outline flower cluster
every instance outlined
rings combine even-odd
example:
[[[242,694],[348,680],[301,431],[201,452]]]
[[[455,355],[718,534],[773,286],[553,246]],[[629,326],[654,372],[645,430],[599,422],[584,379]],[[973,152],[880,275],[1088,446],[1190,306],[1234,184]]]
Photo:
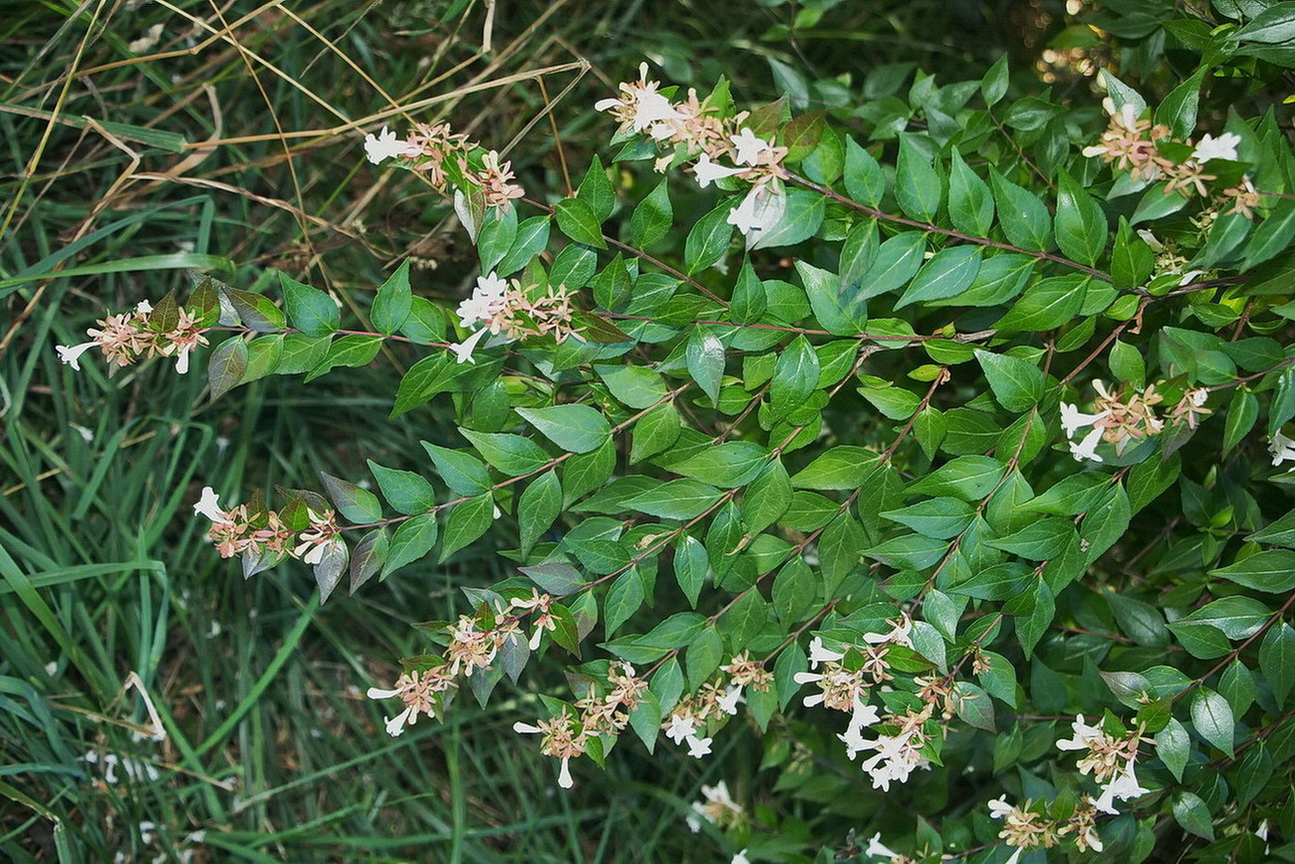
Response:
[[[744,689],[748,687],[763,692],[768,691],[774,677],[761,663],[750,658],[747,651],[734,656],[729,664],[720,667],[722,675],[703,684],[696,694],[686,696],[677,703],[662,724],[662,730],[677,745],[687,744],[689,756],[698,759],[710,753],[714,733],[737,714],[737,706],[744,701]]]
[[[524,196],[524,190],[513,182],[514,176],[510,162],[500,162],[500,156],[495,150],[487,151],[461,134],[454,134],[448,124],[432,125],[418,122],[404,140],[400,139],[384,125],[378,135],[367,134],[364,143],[367,159],[377,165],[391,158],[423,175],[434,189],[447,194],[452,187],[460,193],[465,189],[481,191],[487,207],[500,209],[507,208],[512,200]]]
[[[211,487],[203,487],[200,499],[194,506],[195,513],[207,517],[212,523],[208,535],[223,558],[243,555],[255,560],[268,553],[279,557],[290,556],[312,565],[320,563],[329,552],[345,548],[335,521],[335,513],[332,509],[305,507],[308,525],[297,530],[290,527],[290,520],[284,513],[244,504],[225,510],[220,507],[218,496]]]
[[[1051,848],[1062,842],[1063,838],[1071,835],[1077,850],[1103,852],[1104,845],[1096,829],[1096,819],[1098,811],[1090,797],[1084,796],[1070,815],[1063,819],[1052,819],[1034,809],[1033,802],[1026,801],[1024,805],[1014,805],[1007,803],[1005,794],[987,803],[991,818],[1003,821],[1004,825],[998,836],[1015,849],[1007,864],[1014,864],[1025,850],[1040,848]]]
[[[687,825],[693,833],[699,833],[702,819],[723,829],[736,827],[745,816],[745,810],[732,799],[725,781],[721,780],[714,786],[702,785],[701,790],[704,800],[693,802],[691,806],[691,812],[686,818]]]
[[[370,688],[366,694],[372,699],[400,698],[406,708],[393,718],[385,719],[387,733],[394,737],[403,733],[405,726],[414,724],[419,714],[437,716],[444,707],[449,695],[456,689],[458,676],[471,677],[475,672],[488,670],[506,644],[519,644],[522,638],[521,617],[535,612],[535,634],[528,646],[537,649],[542,631],[554,629],[549,609],[553,600],[551,596],[533,591],[531,600],[515,600],[508,606],[501,605],[493,611],[485,607],[475,615],[460,615],[456,621],[445,624],[442,630],[448,638],[443,658],[421,658],[421,667],[402,674],[391,688]]]
[[[1133,104],[1127,102],[1117,109],[1112,98],[1103,99],[1103,106],[1110,118],[1107,130],[1102,133],[1098,144],[1083,148],[1083,156],[1100,158],[1120,170],[1127,170],[1134,180],[1165,181],[1164,192],[1182,191],[1185,195],[1198,194],[1203,198],[1211,197],[1206,183],[1218,179],[1218,175],[1205,173],[1207,164],[1213,160],[1238,161],[1237,147],[1242,141],[1236,133],[1225,133],[1217,137],[1207,133],[1194,145],[1191,140],[1179,141],[1173,138],[1169,127],[1144,118]],[[1231,204],[1227,213],[1240,213],[1249,219],[1260,198],[1246,177],[1235,186],[1221,191],[1218,196]],[[1190,155],[1184,159],[1174,160],[1163,152],[1164,145],[1171,143],[1191,147]]]
[[[1272,465],[1276,467],[1287,461],[1295,461],[1295,439],[1289,438],[1278,431],[1270,438],[1269,453],[1273,456]],[[1288,470],[1295,471],[1295,467]]]
[[[460,327],[469,328],[479,323],[484,325],[461,342],[450,346],[458,361],[475,363],[472,352],[487,334],[501,334],[511,339],[550,335],[559,343],[576,333],[573,317],[572,293],[561,285],[540,289],[537,285],[524,289],[516,279],[510,283],[492,271],[488,276],[478,277],[472,295],[457,306]]]
[[[188,372],[190,355],[195,346],[208,344],[195,311],[182,307],[176,308],[174,320],[163,322],[156,316],[150,303],[144,299],[132,312],[110,315],[96,323],[100,326],[86,330],[92,340],[73,346],[55,346],[60,360],[79,372],[81,355],[91,348],[100,348],[109,367],[123,367],[155,356],[176,357],[176,371],[182,374]]]
[[[912,649],[910,637],[913,622],[903,613],[886,633],[865,634],[861,643],[839,651],[829,649],[817,635],[810,643],[809,658],[812,671],[797,673],[793,679],[800,684],[817,684],[818,691],[803,698],[805,707],[822,706],[851,714],[846,732],[837,736],[846,745],[848,758],[852,760],[862,751],[873,751],[873,755],[862,760],[861,769],[872,777],[873,787],[888,791],[891,781],[905,783],[913,770],[930,766],[922,752],[940,725],[933,718],[937,707],[947,708],[949,690],[936,681],[916,681],[921,686],[917,699],[905,709],[883,714],[868,702],[872,688],[892,679],[887,655],[894,645]],[[876,739],[864,738],[864,731],[877,726]]]
[[[574,782],[570,773],[569,760],[585,753],[592,737],[602,736],[615,737],[628,723],[629,713],[638,705],[647,686],[647,680],[638,677],[633,666],[623,661],[615,661],[610,664],[606,692],[599,692],[602,688],[593,684],[574,707],[564,705],[561,711],[534,724],[517,721],[512,728],[519,733],[541,735],[541,754],[559,759],[561,763],[558,782],[561,788],[570,788]]]
[[[1139,786],[1134,769],[1139,743],[1143,740],[1137,731],[1120,737],[1112,736],[1099,726],[1089,726],[1080,714],[1072,724],[1073,738],[1057,741],[1057,747],[1062,750],[1087,750],[1078,763],[1081,774],[1091,774],[1102,786],[1100,796],[1092,803],[1096,810],[1113,815],[1119,812],[1114,805],[1115,800],[1126,801],[1140,796],[1150,791]]]
[[[660,82],[647,80],[647,63],[642,63],[638,82],[621,84],[619,97],[605,99],[595,103],[596,110],[609,112],[622,124],[621,131],[645,135],[674,149],[656,162],[657,170],[662,171],[678,159],[695,160],[692,167],[698,184],[703,188],[725,178],[734,177],[752,185],[743,200],[730,211],[727,221],[739,229],[751,244],[779,223],[786,210],[786,199],[781,182],[786,176],[782,164],[788,151],[759,136],[745,123],[750,113],[742,112],[730,118],[721,117],[719,110],[690,90],[686,100],[675,103],[659,92]]]

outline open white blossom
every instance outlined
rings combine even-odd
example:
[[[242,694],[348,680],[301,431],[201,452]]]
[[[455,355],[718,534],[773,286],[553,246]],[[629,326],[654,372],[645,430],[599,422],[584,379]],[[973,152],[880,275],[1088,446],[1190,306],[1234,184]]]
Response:
[[[845,656],[844,652],[836,652],[829,649],[825,648],[821,637],[816,636],[810,641],[808,658],[812,669],[817,669],[820,664],[824,662],[833,662],[842,660]]]
[[[1077,715],[1072,724],[1072,738],[1059,740],[1056,745],[1059,749],[1068,751],[1089,749],[1091,743],[1105,738],[1105,734],[1101,727],[1087,724],[1083,715]]]
[[[689,748],[689,756],[699,759],[702,757],[711,753],[711,746],[713,739],[709,737],[703,738],[699,738],[695,735],[689,734],[685,739]]]
[[[482,328],[474,333],[462,342],[458,343],[452,343],[449,347],[456,357],[457,363],[469,362],[475,364],[475,360],[472,355],[473,350],[483,337],[489,333],[488,329]]]
[[[694,168],[696,179],[700,187],[705,188],[711,183],[720,179],[743,173],[748,169],[737,167],[730,167],[711,161],[708,154],[703,153]]]
[[[730,139],[736,149],[735,161],[742,165],[756,165],[761,154],[772,149],[771,145],[767,141],[756,136],[749,127],[743,127],[739,134],[731,135]]]
[[[374,164],[379,164],[387,159],[411,154],[411,149],[407,141],[398,139],[395,132],[390,131],[385,124],[377,136],[370,133],[366,135],[364,144],[367,160]]]
[[[683,715],[676,713],[671,716],[670,722],[666,730],[667,737],[671,738],[676,745],[683,743],[685,739],[694,735],[697,730],[695,722],[690,716]]]
[[[1225,133],[1216,138],[1207,133],[1199,142],[1193,152],[1191,158],[1203,163],[1213,159],[1236,161],[1238,157],[1237,146],[1241,141],[1241,137],[1234,133]]]
[[[1085,437],[1082,441],[1078,442],[1071,441],[1069,444],[1072,455],[1077,461],[1090,460],[1100,463],[1104,461],[1102,457],[1096,453],[1096,448],[1100,441],[1105,430],[1099,427],[1094,427]]]
[[[640,81],[634,84],[622,83],[619,88],[624,96],[620,98],[609,98],[598,101],[594,106],[597,111],[611,111],[623,119],[628,111],[633,111],[628,120],[634,132],[639,133],[662,121],[681,118],[681,116],[668,99],[657,91],[660,83],[647,81],[648,66],[646,62],[639,66]]]
[[[731,860],[730,864],[750,864],[749,860],[746,856],[746,849],[745,847],[736,853]]]
[[[863,855],[869,857],[880,857],[890,861],[900,857],[899,853],[892,850],[880,842],[880,831],[870,838],[867,846],[864,850]]]
[[[1102,789],[1101,795],[1093,802],[1096,809],[1107,814],[1115,815],[1119,812],[1114,805],[1114,800],[1125,801],[1147,794],[1150,790],[1140,786],[1135,775],[1134,764],[1133,760],[1129,760],[1125,768],[1117,773]]]
[[[91,341],[72,346],[56,345],[56,351],[61,362],[69,366],[75,371],[80,371],[79,360],[81,355],[91,348],[96,347],[99,343],[96,341]]]
[[[1272,465],[1277,466],[1287,461],[1295,461],[1295,439],[1288,438],[1280,432],[1276,432],[1270,440],[1269,451],[1273,458]]]
[[[990,812],[990,817],[994,819],[1002,819],[1014,809],[1012,805],[1009,805],[1006,801],[1006,793],[997,798],[989,801],[987,805]]]
[[[220,508],[218,497],[211,486],[204,486],[199,500],[194,506],[194,513],[205,516],[214,523],[225,524],[233,524],[226,513]]]
[[[758,240],[760,235],[776,226],[781,220],[786,210],[786,195],[764,186],[752,187],[739,205],[731,210],[727,219],[728,223],[735,226],[747,239],[748,248]]]
[[[723,696],[718,697],[716,701],[719,708],[729,715],[737,715],[737,704],[744,701],[741,687],[735,686],[729,688]]]
[[[1096,422],[1109,416],[1109,410],[1094,414],[1081,413],[1076,405],[1061,402],[1061,425],[1068,439],[1073,438],[1076,431],[1081,428],[1092,425]]]

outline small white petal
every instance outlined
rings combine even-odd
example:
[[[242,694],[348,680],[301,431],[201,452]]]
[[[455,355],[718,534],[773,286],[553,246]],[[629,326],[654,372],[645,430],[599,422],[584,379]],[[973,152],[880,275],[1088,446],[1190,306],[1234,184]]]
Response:
[[[569,766],[569,757],[563,757],[561,761],[561,767],[559,777],[559,786],[564,789],[570,789],[574,784],[570,771]]]

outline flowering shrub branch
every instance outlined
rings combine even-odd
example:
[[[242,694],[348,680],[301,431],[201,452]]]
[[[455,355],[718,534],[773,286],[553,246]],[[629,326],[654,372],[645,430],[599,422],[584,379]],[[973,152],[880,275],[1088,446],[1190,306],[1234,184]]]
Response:
[[[292,557],[311,565],[325,599],[347,574],[351,593],[437,552],[442,562],[495,528],[516,573],[490,587],[464,586],[469,612],[420,626],[436,652],[408,659],[390,687],[369,688],[370,699],[401,703],[385,730],[399,736],[422,716],[443,717],[465,684],[483,704],[504,676],[517,684],[534,656],[565,663],[570,691],[539,694],[543,716],[517,720],[568,789],[630,729],[650,753],[664,740],[694,760],[743,727],[789,739],[776,757],[786,794],[812,799],[810,764],[837,765],[829,795],[886,793],[907,802],[956,778],[972,807],[894,834],[901,807],[857,854],[889,860],[1048,860],[1091,852],[1145,859],[1169,818],[1182,834],[1240,848],[1255,815],[1273,821],[1292,738],[1295,634],[1279,596],[1295,588],[1295,532],[1284,491],[1295,442],[1282,431],[1295,415],[1288,280],[1295,216],[1287,191],[1290,147],[1269,121],[1238,121],[1195,137],[1196,103],[1175,96],[1153,111],[1122,81],[1103,72],[1105,131],[1033,124],[1060,109],[1040,95],[1005,104],[1009,74],[1003,62],[970,86],[914,81],[909,131],[863,144],[819,113],[792,117],[784,101],[742,111],[723,82],[705,97],[640,76],[594,106],[617,122],[615,162],[657,185],[630,208],[596,159],[575,194],[547,205],[525,196],[500,156],[442,126],[417,125],[403,140],[386,128],[364,141],[369,161],[415,172],[450,200],[477,248],[481,275],[454,311],[417,296],[404,265],[373,296],[370,330],[342,329],[338,305],[325,293],[282,276],[282,304],[203,279],[184,308],[169,300],[100,322],[91,342],[57,351],[74,369],[92,346],[114,367],[155,356],[174,357],[181,372],[208,334],[228,333],[207,361],[213,397],[266,374],[319,374],[372,361],[385,339],[425,352],[394,388],[393,419],[449,394],[463,441],[424,444],[430,464],[395,468],[369,463],[378,491],[324,474],[321,492],[282,489],[277,511],[259,496],[225,510],[208,487],[196,505],[221,556],[242,558],[245,577]],[[686,823],[730,833],[739,858],[777,858],[775,809],[747,807],[722,783],[704,788]],[[676,202],[701,200],[700,218],[676,233]]]

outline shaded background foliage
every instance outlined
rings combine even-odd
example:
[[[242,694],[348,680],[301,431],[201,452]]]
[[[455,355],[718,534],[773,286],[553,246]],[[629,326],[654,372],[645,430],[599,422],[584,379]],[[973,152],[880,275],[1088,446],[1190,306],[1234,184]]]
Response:
[[[461,297],[476,260],[445,203],[405,174],[379,173],[363,161],[359,143],[377,111],[403,127],[403,105],[438,98],[409,119],[440,121],[508,153],[526,188],[550,201],[565,195],[607,137],[607,121],[589,108],[647,55],[669,80],[704,92],[723,75],[752,103],[784,92],[866,134],[887,123],[886,104],[917,67],[945,81],[977,78],[1005,50],[1025,93],[1049,82],[1081,123],[1098,117],[1084,62],[1113,63],[1156,104],[1191,68],[1134,4],[1110,4],[1098,37],[1054,3],[730,3],[723,15],[704,3],[501,3],[494,17],[494,53],[481,55],[485,6],[470,2],[250,4],[14,4],[0,28],[0,129],[8,146],[0,179],[0,423],[0,762],[0,848],[14,860],[145,860],[185,852],[188,832],[206,829],[194,860],[626,860],[716,860],[719,835],[697,842],[680,829],[698,785],[723,778],[752,805],[765,800],[776,779],[758,774],[759,746],[741,735],[707,763],[618,749],[605,776],[588,771],[570,794],[554,794],[550,764],[517,746],[508,728],[520,706],[509,699],[481,710],[462,698],[444,726],[419,725],[398,740],[382,736],[380,711],[355,685],[388,677],[397,658],[424,650],[406,620],[450,617],[462,585],[487,585],[504,565],[485,540],[440,567],[427,564],[321,611],[306,570],[289,564],[245,583],[211,552],[189,507],[200,487],[315,486],[318,472],[363,477],[363,457],[398,466],[422,461],[418,440],[452,441],[451,419],[422,409],[402,423],[372,424],[408,358],[385,353],[373,368],[339,371],[311,390],[271,377],[211,403],[200,375],[178,378],[167,363],[131,369],[111,379],[92,367],[77,376],[59,365],[52,351],[105,312],[188,286],[184,268],[215,268],[225,282],[260,291],[274,267],[335,293],[356,311],[399,259],[413,257],[417,291],[441,300]],[[1213,81],[1202,123],[1220,128],[1228,104],[1255,115],[1290,84],[1288,72],[1260,69],[1261,77]],[[109,783],[82,758],[91,749],[156,761],[163,780]],[[172,738],[160,746],[132,741],[130,725],[147,717],[134,689],[118,697],[131,670],[163,708]],[[808,790],[781,819],[789,846],[807,842],[824,801]],[[869,795],[840,802],[834,838],[875,805]],[[623,195],[641,199],[653,179],[622,173]],[[798,726],[770,748],[823,731]],[[531,69],[569,66],[537,81]],[[131,47],[159,24],[156,43]],[[139,829],[155,821],[163,843]]]

